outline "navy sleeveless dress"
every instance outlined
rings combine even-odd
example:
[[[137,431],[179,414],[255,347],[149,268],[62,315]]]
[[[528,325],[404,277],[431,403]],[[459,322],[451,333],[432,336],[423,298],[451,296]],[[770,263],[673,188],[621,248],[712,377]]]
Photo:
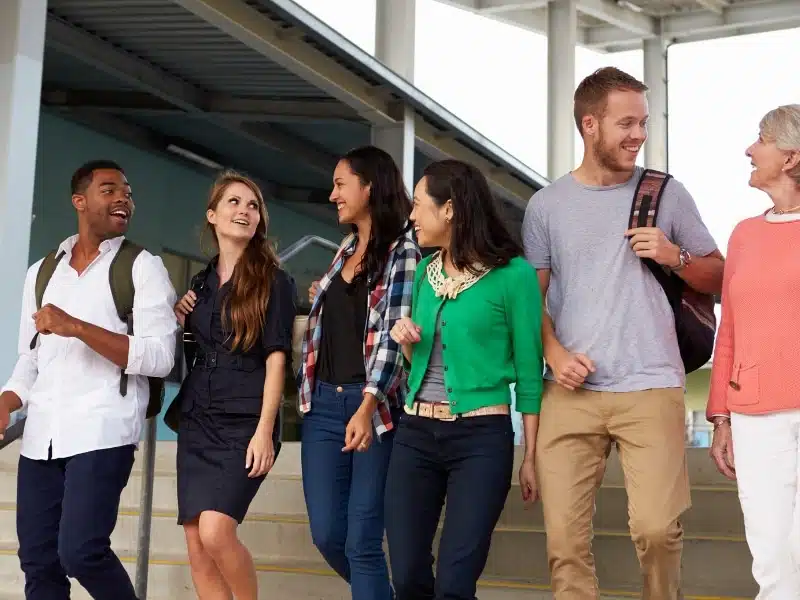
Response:
[[[283,270],[277,270],[271,289],[264,327],[258,342],[248,351],[231,353],[232,335],[222,329],[222,303],[231,286],[230,281],[220,287],[214,259],[205,272],[205,282],[197,293],[198,299],[189,320],[189,326],[196,342],[197,350],[192,370],[181,386],[178,401],[180,406],[177,451],[178,524],[183,524],[197,518],[203,510],[224,513],[241,523],[265,476],[250,478],[246,466],[246,452],[260,418],[266,372],[265,360],[273,351],[285,352],[287,357],[287,369],[291,369],[292,328],[296,312],[294,284]],[[272,437],[277,459],[280,448],[281,424],[277,416]]]

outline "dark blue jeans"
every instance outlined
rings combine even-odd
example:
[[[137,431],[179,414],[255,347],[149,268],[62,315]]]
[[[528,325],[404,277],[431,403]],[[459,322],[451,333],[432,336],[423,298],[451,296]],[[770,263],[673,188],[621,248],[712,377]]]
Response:
[[[116,525],[121,494],[128,481],[134,461],[134,446],[126,446],[81,454],[66,459],[34,460],[20,457],[18,469],[17,510],[17,529],[21,567],[25,575],[25,596],[27,600],[67,600],[71,597],[68,577],[76,578],[95,600],[136,600],[133,586],[125,569],[110,547],[110,537]]]
[[[384,494],[386,475],[393,444],[394,430],[386,433],[378,440],[377,435],[366,452],[343,452],[346,426],[362,402],[362,385],[358,384],[339,387],[319,382],[314,391],[311,410],[303,417],[301,453],[303,484],[313,541],[329,565],[350,584],[353,600],[391,600],[392,594],[383,544],[384,528]]]
[[[462,418],[450,422],[403,414],[396,435],[386,487],[386,525],[394,588],[398,600],[474,600],[478,580],[486,564],[493,530],[501,514],[510,488],[513,467],[514,437],[510,415],[493,415]],[[445,498],[447,502],[444,523],[439,545],[436,575],[434,579],[432,547]]]

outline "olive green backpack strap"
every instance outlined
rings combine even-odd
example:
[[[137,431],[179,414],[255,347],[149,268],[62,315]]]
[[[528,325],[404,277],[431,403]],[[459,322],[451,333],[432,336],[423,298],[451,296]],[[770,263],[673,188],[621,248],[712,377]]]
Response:
[[[144,248],[124,239],[109,268],[109,282],[113,300],[119,318],[127,324],[127,335],[133,335],[133,309],[135,290],[132,271],[134,262]],[[127,375],[123,370],[120,380],[120,395],[125,396],[127,392]]]
[[[64,251],[53,250],[45,257],[40,265],[35,282],[35,291],[36,311],[40,310],[42,306],[43,296],[47,286],[55,271],[59,262],[64,255]],[[33,337],[30,343],[30,350],[34,349],[39,335],[38,331]]]
[[[136,259],[144,248],[128,240],[124,239],[109,268],[109,282],[113,300],[119,319],[126,323],[128,335],[133,335],[134,329],[133,310],[135,291],[135,286],[133,280],[133,266]],[[164,395],[164,379],[148,377],[149,395],[146,417],[150,418],[158,415],[162,407]],[[124,397],[127,393],[128,375],[122,370],[120,378],[120,394]]]

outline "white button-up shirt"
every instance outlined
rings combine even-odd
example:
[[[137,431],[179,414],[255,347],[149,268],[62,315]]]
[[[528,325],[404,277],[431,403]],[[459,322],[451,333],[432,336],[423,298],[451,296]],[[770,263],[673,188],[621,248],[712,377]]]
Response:
[[[36,312],[35,283],[41,260],[28,269],[24,287],[19,342],[19,357],[11,377],[2,391],[11,390],[19,396],[28,414],[20,454],[33,460],[68,457],[87,452],[139,443],[149,397],[147,377],[167,377],[174,364],[178,325],[173,311],[176,295],[162,260],[144,250],[136,258],[132,272],[135,291],[133,309],[134,335],[129,337],[129,350],[126,372],[129,376],[126,397],[119,394],[121,368],[96,352],[78,339],[62,337],[54,334],[39,336],[33,351],[29,345],[37,330],[32,315]],[[104,241],[100,246],[100,255],[79,275],[69,264],[77,236],[73,236],[62,243],[59,249],[65,251],[44,293],[42,305],[52,304],[74,317],[115,333],[127,335],[127,324],[119,319],[112,297],[109,280],[109,267],[122,242],[122,237]]]

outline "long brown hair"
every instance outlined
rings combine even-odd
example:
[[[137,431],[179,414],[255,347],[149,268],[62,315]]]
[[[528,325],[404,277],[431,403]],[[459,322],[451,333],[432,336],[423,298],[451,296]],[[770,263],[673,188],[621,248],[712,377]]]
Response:
[[[264,326],[269,297],[276,270],[279,266],[279,260],[274,249],[267,239],[268,215],[262,192],[254,181],[232,170],[227,170],[219,175],[211,189],[207,209],[215,211],[225,192],[230,185],[237,183],[247,186],[254,194],[258,202],[260,219],[255,232],[237,263],[231,277],[231,290],[224,300],[222,308],[222,320],[223,328],[231,331],[233,338],[232,349],[250,350],[258,340]],[[207,221],[206,226],[214,239],[215,245],[219,248],[218,238],[214,227]]]

